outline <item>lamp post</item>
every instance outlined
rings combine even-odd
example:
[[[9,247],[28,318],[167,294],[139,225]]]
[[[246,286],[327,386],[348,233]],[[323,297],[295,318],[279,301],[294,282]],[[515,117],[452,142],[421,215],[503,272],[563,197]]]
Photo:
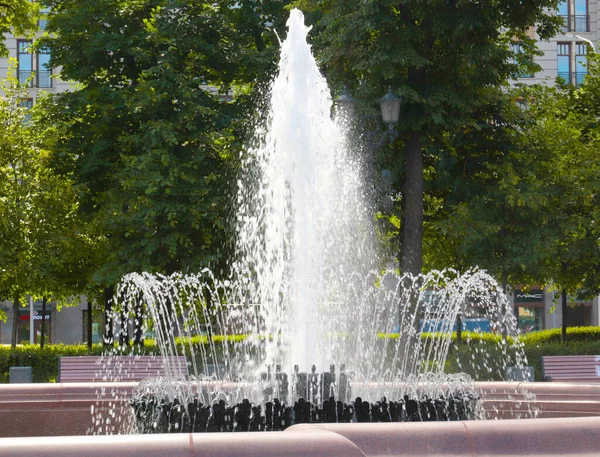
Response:
[[[363,133],[367,140],[367,142],[371,153],[381,148],[387,141],[391,143],[398,137],[398,133],[394,127],[398,123],[402,99],[394,94],[390,86],[388,86],[388,93],[379,99],[382,122],[387,125],[387,129],[382,132],[381,124],[378,117],[373,115],[366,116],[361,119]],[[338,112],[346,122],[350,122],[354,115],[356,108],[356,100],[347,90],[346,86],[344,86],[342,93],[335,101],[335,107]],[[389,170],[384,169],[381,173],[381,178],[382,206],[387,213],[393,209],[393,202],[391,184],[391,174]],[[375,128],[371,129],[366,128],[367,120],[375,124]]]
[[[372,115],[366,116],[362,119],[371,121],[375,123],[375,129],[366,129],[363,124],[364,134],[368,140],[370,148],[374,151],[382,147],[385,143],[387,139],[390,143],[399,136],[394,127],[398,122],[402,99],[394,94],[389,85],[388,93],[379,100],[382,121],[387,125],[388,129],[381,134],[381,125],[379,119]],[[347,90],[346,86],[344,86],[342,93],[335,101],[336,110],[349,120],[354,114],[356,106],[356,100]]]
[[[343,117],[347,120],[351,120],[355,112],[356,100],[347,90],[347,87],[344,85],[341,95],[335,100],[335,107],[337,112]]]
[[[592,49],[595,54],[596,52],[596,48],[593,42],[590,40],[581,36],[577,35],[569,34],[565,34],[565,36],[572,38],[579,39],[577,40],[585,41]]]
[[[565,36],[572,38],[576,40],[580,40],[586,42],[589,47],[591,47],[593,53],[596,54],[596,47],[592,41],[579,35],[569,34],[565,34]],[[574,83],[577,88],[581,83],[579,80],[579,75],[577,72],[578,63],[577,61],[577,57],[573,57],[573,53],[571,53],[571,59],[575,59],[575,62],[571,62],[571,65],[574,65],[575,71],[574,75],[575,79]],[[572,82],[574,81],[569,81]]]

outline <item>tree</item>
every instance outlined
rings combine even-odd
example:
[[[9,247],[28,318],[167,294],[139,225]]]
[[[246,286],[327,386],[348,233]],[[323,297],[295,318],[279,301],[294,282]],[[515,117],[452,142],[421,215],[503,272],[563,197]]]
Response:
[[[500,117],[473,129],[454,135],[446,146],[438,180],[445,192],[443,213],[436,223],[440,235],[437,245],[442,250],[451,245],[454,262],[485,267],[504,284],[551,284],[561,292],[563,311],[563,338],[566,338],[566,310],[569,294],[588,299],[600,290],[598,233],[595,222],[598,216],[598,176],[600,161],[597,155],[599,135],[596,107],[600,101],[596,58],[590,58],[589,76],[586,83],[578,89],[566,84],[555,88],[539,87],[523,88],[507,93]],[[527,103],[527,109],[517,108],[516,97]],[[455,154],[449,145],[462,148],[462,155]]]
[[[316,30],[313,34],[317,53],[330,80],[336,85],[347,84],[361,99],[374,100],[390,85],[403,99],[400,126],[402,150],[397,152],[397,160],[404,172],[403,181],[395,187],[403,190],[401,271],[417,274],[422,271],[422,247],[424,210],[423,153],[445,134],[477,124],[478,107],[488,101],[489,90],[500,86],[523,65],[531,65],[524,56],[535,53],[534,42],[526,32],[535,25],[540,38],[547,38],[557,31],[560,20],[543,12],[557,7],[554,0],[526,2],[515,0],[472,2],[439,0],[424,2],[419,0],[367,2],[355,1],[318,1],[306,0],[298,2],[312,12]],[[518,56],[512,55],[510,44],[517,39],[525,51]]]
[[[2,0],[0,3],[0,35],[2,38],[0,41],[0,57],[6,57],[8,54],[8,50],[4,42],[4,34],[9,33],[20,36],[29,36],[38,29],[38,20],[40,16],[40,4],[29,0]]]
[[[600,101],[600,81],[598,57],[592,55],[589,59],[588,75],[581,89],[566,85],[553,89],[534,91],[535,101],[531,109],[535,122],[524,132],[525,146],[535,151],[551,150],[550,159],[547,165],[545,184],[554,190],[549,223],[553,229],[547,246],[548,256],[545,266],[546,277],[551,278],[556,288],[561,291],[563,316],[562,331],[562,340],[566,341],[568,295],[573,294],[581,298],[591,298],[600,292],[600,247],[596,223],[600,207],[598,197],[600,189],[598,178],[600,171],[600,160],[597,153],[600,143],[600,126],[598,122],[597,106]]]
[[[55,166],[61,173],[72,176],[82,197],[80,216],[106,236],[106,256],[93,277],[94,282],[109,291],[124,274],[134,271],[170,273],[210,266],[217,271],[225,268],[231,243],[228,230],[230,185],[236,172],[236,153],[240,148],[240,118],[248,112],[256,98],[252,88],[269,78],[274,68],[276,38],[267,24],[280,25],[284,2],[222,2],[218,5],[200,2],[155,0],[131,1],[102,0],[83,4],[74,0],[55,1],[46,31],[53,33],[40,43],[51,50],[53,67],[61,67],[62,78],[80,82],[77,90],[55,96],[49,120],[57,124],[59,140],[53,146]],[[234,101],[229,100],[233,90],[237,93]]]
[[[437,171],[431,192],[443,201],[442,208],[432,222],[435,228],[430,250],[430,265],[441,268],[439,261],[462,269],[476,265],[487,270],[501,282],[504,288],[509,284],[545,283],[543,265],[547,250],[547,245],[552,229],[549,224],[553,196],[556,191],[546,184],[544,173],[554,151],[535,151],[528,147],[526,131],[534,120],[531,111],[521,109],[515,101],[522,96],[521,89],[499,94],[495,103],[488,106],[481,116],[485,121],[448,136],[439,149]]]
[[[83,233],[81,225],[76,219],[77,199],[69,180],[55,174],[49,167],[50,157],[47,150],[42,147],[42,129],[36,121],[35,108],[28,112],[22,102],[29,97],[26,88],[20,85],[11,74],[3,86],[4,97],[0,101],[0,199],[0,251],[4,253],[0,259],[0,296],[13,300],[13,327],[12,346],[16,346],[19,303],[25,294],[47,299],[58,299],[67,300],[84,291],[86,271],[82,266],[91,244]]]
[[[9,298],[13,301],[14,320],[12,345],[16,346],[16,325],[18,321],[18,312],[19,302],[31,282],[33,275],[33,266],[31,260],[32,232],[31,228],[34,221],[29,218],[32,203],[31,198],[36,189],[36,179],[39,166],[39,153],[27,131],[25,109],[22,105],[22,100],[26,98],[24,89],[20,89],[16,81],[9,76],[3,87],[4,97],[0,99],[0,182],[0,250],[3,254],[0,259],[0,297]]]

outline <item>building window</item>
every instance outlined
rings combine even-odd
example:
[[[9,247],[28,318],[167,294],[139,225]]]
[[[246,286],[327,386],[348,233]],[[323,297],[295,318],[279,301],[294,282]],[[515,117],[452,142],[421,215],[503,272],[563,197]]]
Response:
[[[48,48],[43,48],[38,51],[37,56],[37,87],[42,88],[52,88],[52,70],[50,66],[50,52]]]
[[[27,109],[31,109],[33,106],[33,99],[31,98],[30,98],[22,100],[19,104],[20,107]]]
[[[511,46],[511,50],[513,55],[513,64],[521,66],[528,66],[532,64],[533,60],[532,56],[524,54],[524,49],[522,43],[518,42],[513,42]],[[533,78],[535,74],[529,72],[525,69],[520,69],[515,76],[517,78]]]
[[[103,341],[104,331],[104,314],[102,310],[92,310],[92,343],[99,343]],[[83,343],[87,342],[87,310],[83,310]]]
[[[32,41],[28,40],[19,40],[17,45],[18,75],[19,84],[25,84],[29,87],[52,88],[52,69],[50,66],[50,51],[46,48],[39,49],[35,59],[32,50]],[[35,72],[35,78],[31,77]],[[34,69],[34,60],[36,65]]]
[[[514,290],[514,300],[515,312],[519,329],[524,333],[540,330],[544,327],[544,294],[543,289],[537,288],[525,289],[522,288]]]
[[[571,83],[571,78],[570,55],[570,43],[558,43],[557,55],[558,73],[558,77],[562,78],[566,83]]]
[[[521,110],[522,111],[526,111],[530,108],[529,107],[527,100],[522,97],[518,97],[516,100],[517,107],[518,106]]]
[[[559,3],[557,13],[559,16],[563,18],[564,24],[560,31],[564,32],[590,32],[590,25],[588,9],[588,0],[564,0]]]
[[[42,17],[38,20],[38,24],[39,30],[43,31],[46,29],[47,23],[47,16],[50,12],[50,8],[46,6],[43,6],[40,11],[42,15]]]
[[[517,317],[519,330],[523,333],[528,333],[534,331],[540,331],[543,327],[543,322],[544,308],[540,307],[527,307],[521,306],[517,308]]]
[[[40,344],[42,331],[42,321],[45,321],[44,330],[44,343],[49,345],[52,341],[51,322],[51,311],[47,309],[44,320],[42,317],[42,312],[35,309],[33,318],[34,322],[34,344]],[[18,339],[19,344],[29,344],[30,340],[30,319],[29,310],[19,310]]]
[[[28,111],[29,110],[33,107],[33,99],[31,98],[27,98],[29,99],[24,99],[19,102],[19,106],[23,108]],[[25,116],[25,123],[28,123],[31,119],[31,113],[26,111]]]
[[[28,87],[32,87],[32,80],[31,78],[33,70],[33,56],[31,51],[32,41],[28,40],[18,40],[17,45],[17,58],[18,64],[17,71],[19,84],[28,84]]]
[[[583,83],[584,78],[587,73],[587,44],[581,43],[575,43],[575,86],[578,87]]]
[[[584,78],[587,73],[587,43],[576,42],[578,43],[558,43],[557,56],[558,77],[562,79],[567,83],[579,87],[583,82]]]

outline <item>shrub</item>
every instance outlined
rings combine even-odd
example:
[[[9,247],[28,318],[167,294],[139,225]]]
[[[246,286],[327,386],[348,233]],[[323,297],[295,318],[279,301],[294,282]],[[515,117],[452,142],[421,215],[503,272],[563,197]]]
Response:
[[[563,355],[600,355],[600,340],[596,341],[578,341],[568,342],[564,344],[552,342],[548,343],[530,344],[525,345],[525,351],[529,365],[534,367],[536,381],[542,381],[543,377],[541,360],[542,356]]]
[[[47,345],[42,349],[36,345],[27,345],[19,346],[15,349],[5,346],[0,346],[0,382],[5,383],[9,382],[9,368],[13,366],[31,366],[33,374],[33,382],[37,383],[50,382],[55,382],[58,375],[58,362],[60,357],[65,356],[96,355],[102,354],[103,348],[99,345],[94,345],[90,351],[86,345],[70,345],[59,344],[55,345]]]
[[[585,327],[567,327],[567,343],[587,341],[591,342],[600,341],[600,327],[594,326],[589,326]],[[560,327],[555,329],[550,329],[529,333],[522,336],[521,339],[526,345],[545,343],[561,343],[561,331]]]
[[[560,344],[560,328],[531,333],[521,336],[518,342],[509,337],[505,345],[501,341],[501,336],[497,334],[466,332],[462,333],[463,344],[456,344],[456,332],[450,334],[451,342],[445,371],[449,373],[465,372],[477,380],[500,380],[505,379],[504,367],[520,363],[517,347],[523,347],[527,360],[527,364],[534,367],[536,381],[542,381],[541,357],[545,355],[600,355],[600,327],[569,327],[567,331],[567,343]],[[107,348],[101,345],[94,345],[90,351],[85,344],[75,345],[56,344],[46,345],[43,350],[36,345],[22,345],[13,350],[8,346],[0,346],[0,383],[7,383],[9,379],[9,367],[14,366],[31,366],[33,370],[33,382],[55,382],[58,375],[59,357],[66,356],[101,355],[107,352]],[[230,350],[229,345],[247,340],[247,335],[213,335],[210,342],[208,336],[199,336],[184,340],[176,339],[178,353],[186,355],[190,361],[195,355],[195,365],[201,367],[206,363],[222,363],[223,354]],[[146,339],[142,347],[133,349],[135,353],[146,354],[160,354],[159,348],[154,340]],[[440,333],[426,333],[422,335],[428,345],[448,335]],[[399,334],[379,334],[378,338],[383,343],[398,339]],[[260,350],[260,345],[250,341],[246,350],[253,352]],[[394,345],[387,345],[388,352],[393,351]],[[115,353],[120,352],[115,345]]]

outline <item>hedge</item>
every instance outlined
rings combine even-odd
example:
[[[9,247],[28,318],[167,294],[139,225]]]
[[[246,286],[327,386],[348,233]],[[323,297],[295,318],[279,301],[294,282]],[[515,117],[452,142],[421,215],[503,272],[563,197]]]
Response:
[[[117,354],[121,351],[117,345],[113,348],[108,348],[100,344],[94,344],[91,350],[84,344],[75,345],[55,344],[48,344],[42,349],[37,345],[18,345],[14,350],[9,346],[0,345],[0,383],[9,383],[9,368],[13,366],[31,366],[33,374],[33,383],[55,382],[58,376],[59,357],[68,356],[101,355],[109,353]],[[204,336],[198,336],[191,339],[175,339],[178,353],[185,354],[191,361],[192,353],[190,346],[194,349],[197,366],[203,366],[203,358],[207,353],[208,338]],[[212,337],[217,358],[221,356],[224,344],[243,340],[245,335],[224,336],[216,335]],[[159,354],[159,349],[154,340],[146,339],[142,347],[132,347],[127,353],[133,352],[146,355]],[[208,360],[209,363],[218,363],[218,361]],[[211,353],[207,357],[211,359]]]
[[[591,342],[600,341],[600,327],[594,326],[588,326],[584,327],[567,327],[567,343],[570,344],[576,342]],[[533,345],[543,343],[561,343],[561,329],[559,328],[533,332],[523,335],[520,339],[527,345]]]
[[[506,346],[501,345],[501,336],[497,334],[462,332],[463,344],[456,344],[456,333],[451,334],[452,342],[446,366],[446,372],[466,372],[477,380],[500,380],[504,378],[503,368],[508,357],[508,365],[516,363],[517,354],[514,349],[516,341],[509,337]],[[7,383],[9,379],[9,367],[14,366],[31,366],[33,370],[33,382],[55,382],[58,375],[58,361],[61,356],[100,355],[108,351],[101,345],[94,345],[90,351],[86,345],[47,345],[42,350],[36,345],[22,345],[13,350],[8,346],[0,346],[0,383]],[[542,381],[541,355],[600,355],[600,327],[569,327],[567,331],[567,344],[560,344],[561,329],[545,330],[524,335],[519,339],[523,346],[527,360],[527,364],[535,368],[535,381]],[[197,365],[202,366],[204,357],[220,357],[228,344],[242,341],[248,336],[244,335],[225,336],[215,335],[212,339],[215,349],[215,355],[207,351],[208,336],[200,336],[189,339],[175,339],[179,352],[191,357],[190,345],[194,350]],[[135,350],[143,354],[156,354],[160,352],[154,340],[145,340],[143,347]],[[429,343],[446,335],[433,333],[422,335]],[[398,338],[398,334],[378,334],[381,340]],[[210,363],[218,363],[219,361],[205,360]]]
[[[60,357],[65,356],[100,355],[104,349],[98,345],[94,345],[90,351],[86,345],[71,345],[57,344],[55,345],[47,345],[42,349],[37,345],[29,345],[17,346],[15,350],[8,346],[0,346],[0,382],[5,383],[9,382],[9,368],[12,366],[31,366],[33,373],[33,383],[54,382],[58,374],[58,362]]]

